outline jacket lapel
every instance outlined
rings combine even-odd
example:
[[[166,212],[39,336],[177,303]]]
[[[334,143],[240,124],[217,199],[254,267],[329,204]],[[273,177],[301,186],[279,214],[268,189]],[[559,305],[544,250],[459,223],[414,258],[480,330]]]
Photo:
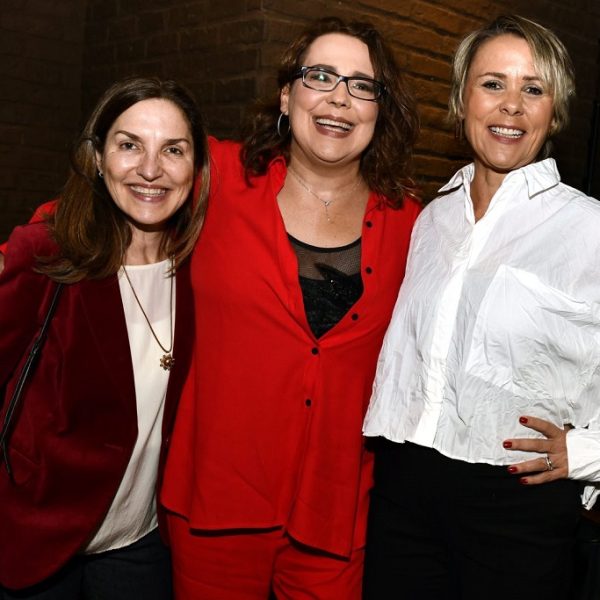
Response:
[[[173,354],[175,362],[170,374],[165,405],[163,432],[167,432],[171,430],[177,406],[191,362],[194,342],[194,334],[195,328],[193,298],[190,276],[190,259],[188,258],[178,270],[176,276],[176,304],[174,342]]]

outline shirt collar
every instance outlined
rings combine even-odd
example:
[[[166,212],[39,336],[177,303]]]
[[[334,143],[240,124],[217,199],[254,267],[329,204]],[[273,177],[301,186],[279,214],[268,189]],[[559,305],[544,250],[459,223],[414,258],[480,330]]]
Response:
[[[528,192],[529,199],[540,193],[553,187],[560,182],[560,176],[554,159],[549,158],[539,162],[533,163],[509,173],[504,180],[502,185],[515,178],[520,176],[524,177]],[[455,173],[448,183],[439,189],[439,192],[445,192],[450,190],[467,184],[471,182],[474,174],[474,163],[470,163]]]

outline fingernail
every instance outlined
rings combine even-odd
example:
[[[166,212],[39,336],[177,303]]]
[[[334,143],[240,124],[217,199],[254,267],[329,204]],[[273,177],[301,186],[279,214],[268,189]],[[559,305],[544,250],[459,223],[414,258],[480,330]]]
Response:
[[[524,477],[523,477],[519,479],[519,482],[524,485],[527,485],[528,483],[528,479]]]
[[[512,442],[510,441],[504,441],[503,443],[503,447],[506,448],[512,448]]]
[[[528,422],[528,421],[527,417],[520,417],[519,420],[520,423],[523,424],[527,424]]]
[[[517,468],[514,466],[509,466],[507,469],[509,473],[513,474],[517,472]]]

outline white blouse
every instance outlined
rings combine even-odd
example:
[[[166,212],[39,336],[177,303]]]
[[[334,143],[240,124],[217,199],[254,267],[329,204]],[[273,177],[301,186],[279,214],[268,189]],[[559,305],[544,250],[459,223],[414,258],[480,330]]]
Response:
[[[381,352],[371,401],[363,427],[366,436],[383,436],[395,442],[411,441],[463,461],[505,465],[533,458],[531,453],[503,449],[503,439],[518,437],[543,437],[518,423],[521,414],[539,417],[560,425],[571,424],[576,427],[567,434],[570,478],[600,482],[600,203],[561,183],[554,160],[548,159],[507,174],[483,218],[475,222],[469,187],[475,170],[472,164],[461,169],[441,191],[452,191],[426,206],[413,231],[407,271]],[[589,507],[597,492],[589,485],[583,499]]]
[[[131,287],[121,269],[118,275],[128,334],[133,367],[138,420],[138,437],[122,481],[105,519],[85,550],[88,554],[101,552],[130,545],[157,527],[156,504],[156,485],[161,439],[162,420],[169,373],[160,366],[160,358],[165,354],[154,338],[132,292]],[[175,281],[166,276],[171,264],[170,259],[154,264],[125,267],[143,308],[161,344],[169,350],[171,342],[171,328],[175,318]],[[172,304],[172,315],[169,310]]]

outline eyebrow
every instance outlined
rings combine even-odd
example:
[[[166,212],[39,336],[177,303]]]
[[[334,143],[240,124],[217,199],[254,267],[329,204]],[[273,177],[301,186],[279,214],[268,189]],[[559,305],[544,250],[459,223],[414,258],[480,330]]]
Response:
[[[338,74],[339,75],[337,68],[331,65],[324,64],[318,63],[320,64],[309,65],[314,68],[320,68],[328,70]],[[358,71],[356,71],[352,74],[347,77],[359,78],[363,78],[373,80],[375,76]]]
[[[191,141],[187,138],[170,138],[163,141],[167,145],[174,145],[180,143],[186,143],[191,145]],[[140,137],[134,133],[123,130],[118,130],[114,132],[114,135],[121,134],[126,136],[136,141],[142,141]]]
[[[506,79],[507,75],[503,73],[497,72],[487,72],[477,76],[478,78],[491,76],[500,79]],[[528,81],[537,81],[542,82],[542,78],[538,76],[524,76],[521,80]]]

